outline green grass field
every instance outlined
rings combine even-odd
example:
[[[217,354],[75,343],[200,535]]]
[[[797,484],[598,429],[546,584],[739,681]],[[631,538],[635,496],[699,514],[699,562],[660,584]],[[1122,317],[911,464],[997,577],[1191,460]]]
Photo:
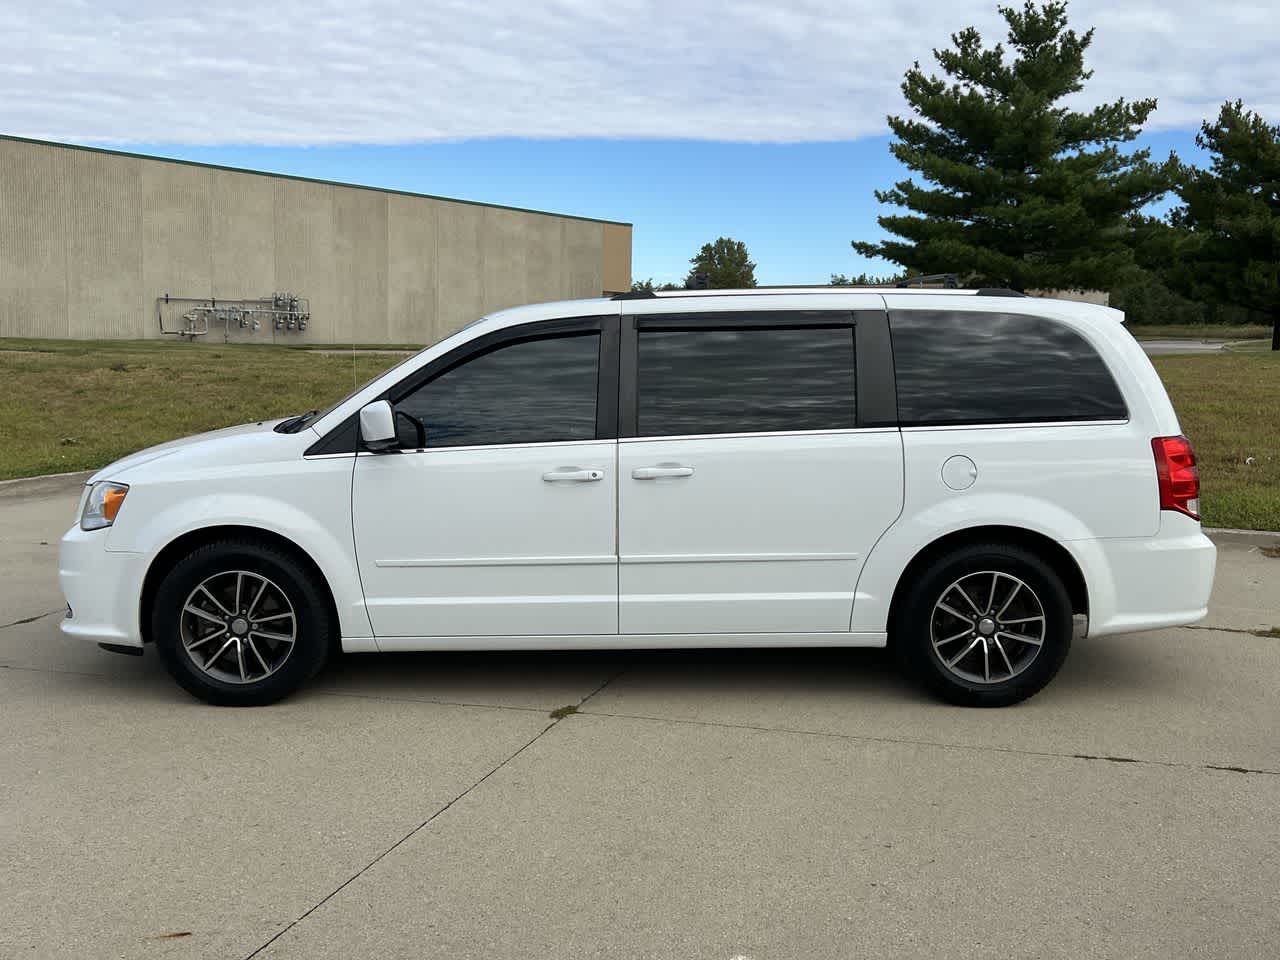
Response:
[[[5,396],[0,408],[0,479],[95,468],[149,445],[205,430],[322,407],[401,359],[399,355],[358,351],[353,356],[282,347],[168,342],[97,342],[0,340],[0,380]],[[1280,354],[1258,352],[1157,357],[1155,363],[1178,410],[1183,428],[1196,446],[1204,482],[1203,511],[1207,525],[1280,530]]]
[[[1202,510],[1206,525],[1280,531],[1280,353],[1260,352],[1167,356],[1152,358],[1178,412],[1182,429],[1194,444],[1202,478]]]
[[[185,435],[254,420],[279,417],[323,407],[396,362],[402,356],[359,352],[354,356],[270,346],[144,341],[109,342],[9,340],[0,340],[0,379],[6,400],[0,406],[0,479],[96,468],[138,449]]]
[[[1242,340],[1270,340],[1271,332],[1270,327],[1257,325],[1194,324],[1138,325],[1129,323],[1128,328],[1135,337],[1141,340],[1148,339],[1178,339],[1235,341]]]

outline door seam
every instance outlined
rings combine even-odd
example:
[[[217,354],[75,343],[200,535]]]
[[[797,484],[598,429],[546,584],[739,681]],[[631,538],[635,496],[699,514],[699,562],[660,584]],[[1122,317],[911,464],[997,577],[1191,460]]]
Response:
[[[614,446],[615,506],[615,548],[614,552],[615,566],[615,633],[621,636],[621,569],[620,536],[621,489],[620,466],[620,444],[615,437]]]

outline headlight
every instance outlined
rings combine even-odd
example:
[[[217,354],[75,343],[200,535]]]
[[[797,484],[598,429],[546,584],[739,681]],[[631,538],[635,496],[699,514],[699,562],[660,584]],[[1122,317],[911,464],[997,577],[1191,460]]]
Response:
[[[112,525],[124,501],[129,488],[126,484],[107,482],[99,482],[92,485],[85,501],[80,520],[80,527],[86,531],[104,528]]]

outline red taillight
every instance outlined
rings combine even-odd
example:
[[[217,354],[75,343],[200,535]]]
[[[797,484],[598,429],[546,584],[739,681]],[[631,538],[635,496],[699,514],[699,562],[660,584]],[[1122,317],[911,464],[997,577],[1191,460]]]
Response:
[[[1155,437],[1152,444],[1157,469],[1160,509],[1181,512],[1199,521],[1199,506],[1200,484],[1195,457],[1191,444],[1185,436]]]

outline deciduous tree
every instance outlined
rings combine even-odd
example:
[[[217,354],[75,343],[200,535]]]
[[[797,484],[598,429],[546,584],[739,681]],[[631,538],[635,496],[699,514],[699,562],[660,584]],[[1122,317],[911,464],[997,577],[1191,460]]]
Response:
[[[715,289],[754,288],[757,284],[754,271],[757,264],[751,260],[745,243],[725,237],[720,237],[712,243],[704,244],[699,253],[689,260],[692,266],[686,278],[686,287],[693,288],[697,274],[704,274],[707,278],[709,287]]]

